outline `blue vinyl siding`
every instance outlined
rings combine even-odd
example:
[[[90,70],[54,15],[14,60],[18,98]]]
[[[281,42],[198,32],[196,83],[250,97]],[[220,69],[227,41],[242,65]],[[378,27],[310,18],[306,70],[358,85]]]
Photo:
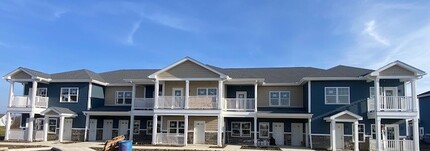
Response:
[[[103,128],[103,124],[104,120],[112,120],[113,122],[113,128],[115,129],[119,128],[119,120],[125,120],[130,121],[130,117],[128,116],[91,116],[90,119],[97,119],[97,128]],[[146,124],[148,120],[152,120],[152,117],[148,116],[135,116],[135,120],[139,120],[140,122],[140,129],[147,129],[146,126]],[[129,123],[130,125],[130,122]]]
[[[419,98],[420,112],[420,127],[423,127],[424,129],[424,133],[426,134],[430,134],[430,110],[427,108],[430,107],[430,96],[428,96],[426,97]]]
[[[247,93],[247,98],[254,98],[254,94],[255,92],[254,90],[255,86],[247,85],[227,85],[226,87],[226,91],[227,95],[226,93],[227,98],[235,98],[236,96],[236,92],[239,91],[246,91]]]
[[[303,87],[303,107],[307,112],[311,112],[309,111],[308,110],[308,105],[309,107],[308,100],[308,92],[309,94],[308,89],[308,82],[304,84]]]

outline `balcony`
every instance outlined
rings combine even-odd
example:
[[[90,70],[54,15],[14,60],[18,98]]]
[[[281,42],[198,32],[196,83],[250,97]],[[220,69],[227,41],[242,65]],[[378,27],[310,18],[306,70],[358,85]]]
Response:
[[[154,105],[154,98],[135,98],[134,103],[134,109],[139,109],[137,110],[142,109],[142,110],[149,109],[153,109]]]
[[[413,106],[412,97],[410,96],[380,96],[380,108],[376,111],[391,112],[413,112],[414,107]],[[376,99],[374,98],[368,98],[367,102],[368,106],[368,111],[370,112],[374,112],[375,110],[375,103]]]
[[[218,100],[216,96],[189,96],[188,99],[188,109],[202,109],[211,110],[218,109]],[[185,105],[186,103],[185,101],[186,97],[182,96],[160,96],[158,97],[157,108],[160,109],[185,109]],[[148,102],[151,100],[146,100],[145,99],[146,103],[142,100],[138,100],[140,101],[138,104],[141,109],[144,103],[146,106],[152,105]],[[137,100],[135,103],[135,109],[137,109],[136,106]]]
[[[382,140],[382,146],[384,150],[385,151],[410,151],[414,150],[413,141],[414,140]],[[374,139],[370,139],[369,151],[370,150],[376,150],[376,140]]]
[[[188,104],[188,108],[191,109],[217,109],[218,107],[218,101],[217,97],[213,96],[189,96]]]
[[[11,101],[10,107],[25,108],[31,108],[31,101],[29,97],[27,96],[13,96],[12,103]],[[35,107],[38,108],[47,108],[48,106],[48,102],[49,98],[47,97],[36,96],[35,101]]]
[[[185,97],[181,96],[159,96],[158,99],[157,103],[157,107],[161,109],[183,109],[185,106]]]
[[[225,103],[225,107],[224,109],[225,111],[240,112],[254,112],[255,110],[255,99],[253,98],[224,98]]]
[[[160,144],[177,145],[185,145],[185,143],[184,134],[168,133],[157,133],[156,136],[156,144]]]

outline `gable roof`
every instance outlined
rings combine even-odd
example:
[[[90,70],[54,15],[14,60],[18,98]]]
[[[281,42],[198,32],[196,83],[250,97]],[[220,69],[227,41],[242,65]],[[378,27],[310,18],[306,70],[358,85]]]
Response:
[[[43,115],[50,112],[54,112],[58,114],[58,116],[64,116],[68,117],[77,116],[77,114],[69,109],[70,108],[56,107],[50,107],[40,113]]]
[[[340,121],[345,119],[338,119],[338,117],[341,117],[347,115],[345,116],[349,116],[355,119],[356,120],[361,120],[364,118],[360,116],[347,110],[345,110],[343,111],[338,113],[325,118],[323,119],[326,120],[328,122],[335,120],[339,120]]]
[[[203,64],[192,58],[187,56],[187,57],[176,62],[175,63],[168,66],[148,76],[150,78],[154,78],[159,74],[164,72],[175,67],[175,66],[180,65],[180,64],[186,62],[184,61],[189,61],[194,63],[202,67],[219,75],[220,75],[220,78],[226,78],[227,76],[225,74],[213,69],[210,67],[204,64]]]
[[[409,65],[405,63],[398,60],[395,61],[390,63],[376,70],[369,74],[372,76],[376,76],[379,75],[380,72],[384,71],[384,70],[394,66],[397,65],[406,69],[407,70],[411,71],[411,72],[415,73],[415,76],[422,76],[426,74],[425,72],[419,69]]]
[[[92,80],[96,80],[102,82],[104,82],[104,79],[98,74],[92,71],[84,69],[80,69],[82,70],[76,70],[64,72],[59,73],[51,74],[51,78],[56,80],[65,79],[77,79]]]
[[[149,80],[148,76],[152,74],[157,71],[159,70],[157,69],[125,69],[121,70],[117,70],[113,71],[105,72],[99,74],[105,81],[106,82],[110,84],[123,83],[125,83],[124,79],[147,79]]]
[[[34,78],[38,78],[37,77],[46,79],[50,79],[50,75],[39,71],[27,68],[22,67],[18,67],[18,68],[7,74],[2,78],[6,79],[10,79],[11,76],[20,71],[22,71],[26,73]]]

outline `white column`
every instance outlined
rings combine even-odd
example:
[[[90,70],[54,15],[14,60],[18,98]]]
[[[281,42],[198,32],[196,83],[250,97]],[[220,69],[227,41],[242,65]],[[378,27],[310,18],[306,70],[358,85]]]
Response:
[[[224,102],[223,97],[223,92],[224,94],[223,87],[223,82],[224,81],[220,80],[218,82],[218,96],[217,101],[218,109],[222,110],[224,106],[223,105],[224,103],[223,100]]]
[[[254,116],[254,135],[253,133],[254,137],[254,146],[257,146],[257,118],[258,117]]]
[[[188,142],[187,144],[188,136],[188,115],[184,115],[184,125],[185,123],[184,128],[184,145],[187,146]]]
[[[330,132],[331,138],[330,136],[331,140],[330,138],[331,145],[331,149],[334,151],[336,150],[336,137],[335,139],[336,135],[336,130],[335,132],[336,128],[336,123],[333,119],[333,121],[331,121],[330,128]]]
[[[354,125],[354,136],[353,134],[354,138],[354,151],[359,151],[359,143],[358,128],[358,121],[355,121],[353,125]]]
[[[86,116],[85,122],[84,137],[84,141],[87,141],[88,130],[89,126],[90,115],[88,113],[84,116]]]
[[[311,113],[311,81],[309,81],[308,84],[308,113]]]
[[[155,86],[154,91],[154,109],[157,109],[158,108],[158,104],[157,106],[158,102],[159,94],[158,96],[159,92],[159,80],[157,79],[156,78],[155,83],[154,88]],[[164,89],[164,86],[163,87]]]
[[[419,115],[419,110],[418,112],[419,107],[418,102],[416,98],[417,98],[416,93],[416,84],[415,79],[413,79],[409,82],[411,83],[411,95],[412,99],[413,111],[418,113]]]
[[[135,115],[134,117],[133,111],[131,111],[130,119],[130,123],[129,127],[130,125],[129,130],[129,140],[132,141],[133,141],[133,137],[134,131],[133,132],[134,128],[134,121]]]
[[[309,133],[309,140],[310,148],[312,149],[313,148],[312,139],[312,120],[310,117],[308,120],[309,125],[308,123]]]
[[[9,94],[9,98],[8,107],[11,107],[12,106],[12,102],[14,98],[13,99],[14,93],[14,82],[13,81],[9,81],[10,85]]]
[[[11,114],[12,113],[8,112],[6,114],[6,123],[5,127],[6,125],[5,132],[5,136],[4,140],[7,140],[5,141],[9,140],[9,136],[11,123]]]
[[[310,124],[306,123],[305,124],[305,147],[309,147],[309,136],[308,138],[309,134],[308,125]]]
[[[376,124],[375,122],[376,130],[376,150],[378,151],[382,149],[381,136],[381,118],[377,117],[376,118],[375,120]]]
[[[92,109],[91,108],[91,103],[92,89],[92,83],[91,82],[89,83],[88,94],[87,109],[88,110]]]
[[[186,83],[185,90],[185,109],[188,109],[189,107],[189,85],[190,81],[188,80],[186,80],[185,83]]]
[[[48,141],[48,131],[49,117],[47,116],[44,117],[43,128],[43,141],[46,141],[44,142]]]
[[[154,114],[153,117],[153,127],[152,131],[153,129],[152,136],[152,144],[155,145],[156,145],[156,144],[157,140],[156,142],[157,136],[156,138],[157,134],[157,129],[158,119],[157,114]]]
[[[420,150],[419,145],[420,142],[419,137],[419,129],[418,118],[414,118],[413,121],[413,137],[414,149],[415,151],[419,151]]]
[[[28,126],[28,134],[27,138],[30,143],[33,139],[34,123],[34,118],[35,114],[34,112],[36,99],[37,87],[38,83],[37,81],[33,81],[32,84],[31,101],[31,109],[32,107],[30,114]]]
[[[61,115],[60,120],[59,125],[60,123],[59,128],[59,142],[63,142],[63,138],[64,128],[64,119],[66,119],[62,116]]]
[[[217,136],[217,146],[222,146],[222,118],[224,118],[220,115],[222,114],[218,115],[218,125],[217,129],[218,127]]]
[[[254,88],[254,101],[255,99],[254,104],[254,112],[257,112],[257,103],[258,89],[258,84],[256,81]]]
[[[375,96],[375,112],[378,112],[380,108],[380,89],[379,78],[375,78],[374,82]]]
[[[131,105],[130,118],[129,133],[129,140],[133,141],[133,137],[134,131],[133,133],[134,127],[134,106],[135,102],[136,90],[136,85],[134,82],[132,85],[132,100]]]

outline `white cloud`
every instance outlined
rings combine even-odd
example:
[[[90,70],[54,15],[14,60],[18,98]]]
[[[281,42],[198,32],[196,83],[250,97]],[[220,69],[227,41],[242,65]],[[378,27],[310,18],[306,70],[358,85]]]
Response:
[[[126,38],[126,44],[130,45],[134,45],[134,38],[135,34],[139,29],[141,25],[142,21],[143,20],[140,20],[134,23],[132,28]]]
[[[375,29],[375,20],[372,20],[370,21],[365,24],[365,28],[364,31],[365,33],[376,41],[386,46],[390,46],[390,42],[384,37],[379,34]]]

